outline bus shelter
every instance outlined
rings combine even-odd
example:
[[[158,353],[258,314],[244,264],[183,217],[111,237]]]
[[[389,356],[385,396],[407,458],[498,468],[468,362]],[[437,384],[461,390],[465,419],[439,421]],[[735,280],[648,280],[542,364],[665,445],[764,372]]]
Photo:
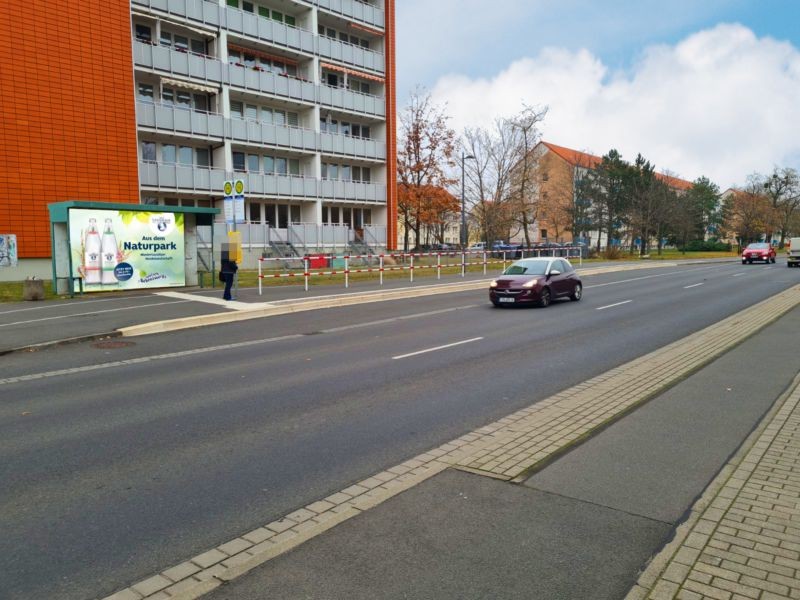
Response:
[[[207,208],[76,201],[49,203],[53,286],[58,294],[73,294],[77,291],[88,292],[195,286],[202,283],[202,273],[215,273],[213,250],[213,220],[219,209]],[[208,232],[209,239],[202,239],[198,229]]]

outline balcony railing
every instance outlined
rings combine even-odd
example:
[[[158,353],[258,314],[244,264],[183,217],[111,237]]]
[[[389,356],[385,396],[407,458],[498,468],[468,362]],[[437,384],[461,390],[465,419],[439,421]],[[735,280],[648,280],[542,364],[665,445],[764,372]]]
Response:
[[[148,190],[176,193],[201,194],[221,196],[224,181],[235,178],[244,179],[247,196],[255,197],[276,198],[315,199],[385,203],[386,199],[386,186],[381,184],[326,180],[299,176],[271,175],[256,173],[230,173],[222,169],[175,164],[168,164],[144,161],[139,162],[140,186]]]
[[[217,29],[221,28],[236,34],[254,39],[295,52],[314,54],[361,68],[381,73],[385,72],[384,55],[378,52],[344,43],[314,33],[305,29],[285,24],[237,9],[206,0],[130,0],[134,4],[166,13],[172,16],[187,20],[188,24],[199,24]],[[366,5],[355,7],[349,11],[381,19],[376,27],[383,28],[383,11]],[[329,10],[338,14],[346,14],[350,7],[345,4],[335,10]],[[360,17],[359,21],[370,22]],[[357,6],[364,3],[354,2]]]
[[[139,101],[136,110],[138,126],[173,135],[218,140],[229,139],[234,142],[283,148],[303,152],[355,157],[382,161],[386,161],[386,146],[385,142],[325,132],[321,133],[305,128],[271,124],[249,119],[233,118],[225,119],[219,114],[186,109],[172,105]]]
[[[150,128],[176,135],[196,136],[220,140],[225,137],[225,121],[221,114],[198,111],[150,102],[137,102],[137,126]]]
[[[279,97],[303,103],[318,104],[327,107],[381,117],[385,116],[385,98],[356,92],[349,90],[321,85],[284,75],[223,63],[217,59],[142,42],[137,41],[133,43],[135,65],[158,72],[198,79],[213,85],[225,84],[245,90]]]
[[[385,21],[384,11],[376,6],[355,0],[313,0],[313,3],[317,5],[321,10],[352,19],[357,20],[376,28],[383,29]]]

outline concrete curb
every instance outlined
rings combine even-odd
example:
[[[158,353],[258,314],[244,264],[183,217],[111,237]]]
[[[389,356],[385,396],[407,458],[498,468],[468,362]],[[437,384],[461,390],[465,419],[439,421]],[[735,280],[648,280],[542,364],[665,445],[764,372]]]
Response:
[[[473,290],[486,288],[493,277],[475,281],[390,290],[382,290],[358,294],[296,300],[292,303],[264,307],[260,306],[229,313],[218,313],[146,323],[122,328],[118,330],[122,336],[129,337],[162,333],[203,326],[221,324],[293,313],[366,303],[386,301]],[[666,262],[661,264],[631,265],[577,269],[578,274],[583,277],[606,273],[679,266],[677,262]]]
[[[0,356],[16,353],[27,352],[35,352],[59,346],[77,343],[103,340],[122,336],[122,333],[118,330],[97,334],[92,334],[61,339],[8,349],[0,349]]]

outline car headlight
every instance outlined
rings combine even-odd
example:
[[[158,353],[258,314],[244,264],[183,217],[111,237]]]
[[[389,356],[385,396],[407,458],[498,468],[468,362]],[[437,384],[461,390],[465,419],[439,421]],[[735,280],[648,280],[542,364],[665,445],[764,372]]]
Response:
[[[496,288],[497,286],[497,280],[492,280],[489,285],[490,285],[490,288]]]
[[[524,288],[528,288],[528,289],[532,288],[538,283],[538,279],[532,279],[521,286]]]

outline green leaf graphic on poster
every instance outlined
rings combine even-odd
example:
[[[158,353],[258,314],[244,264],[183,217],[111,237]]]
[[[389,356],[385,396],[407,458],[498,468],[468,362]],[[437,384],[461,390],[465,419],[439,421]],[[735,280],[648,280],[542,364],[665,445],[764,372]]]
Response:
[[[152,213],[144,212],[137,212],[136,217],[139,222],[147,224],[149,221],[151,214]]]
[[[139,276],[143,278],[147,276],[147,272],[143,270],[140,270],[139,272]]]
[[[124,225],[128,226],[133,220],[136,213],[133,211],[119,211],[119,215]]]
[[[176,228],[179,230],[183,230],[184,224],[184,217],[183,213],[177,213],[174,215],[175,219]]]

